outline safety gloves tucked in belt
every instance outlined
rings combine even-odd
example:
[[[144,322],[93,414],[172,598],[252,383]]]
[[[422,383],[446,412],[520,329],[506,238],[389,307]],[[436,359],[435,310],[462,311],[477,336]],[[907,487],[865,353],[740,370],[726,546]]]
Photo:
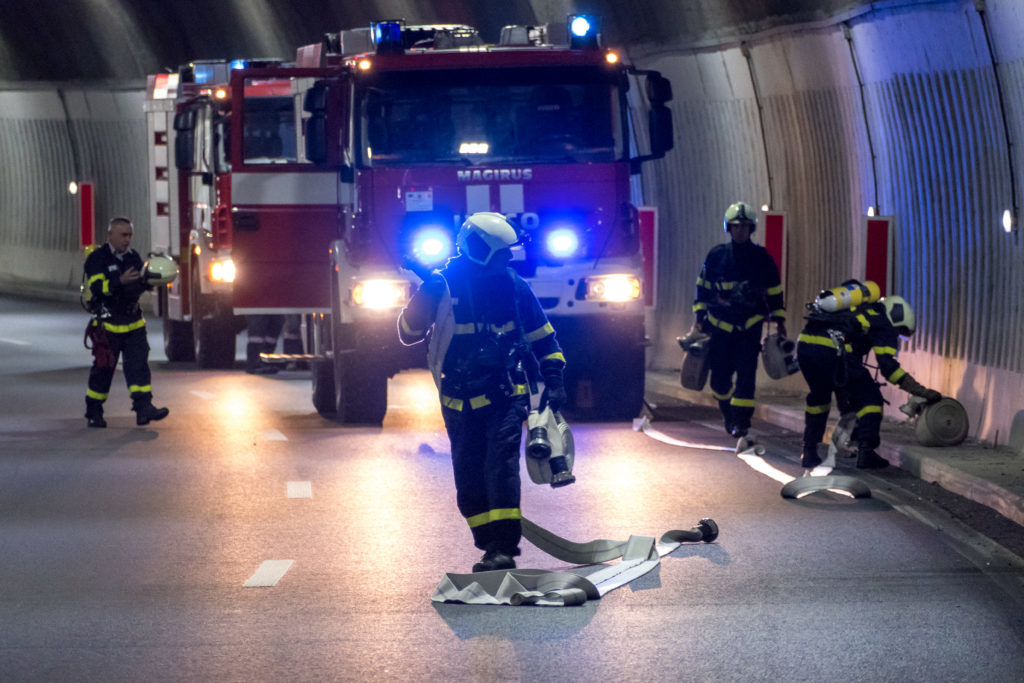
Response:
[[[929,404],[937,402],[942,399],[941,393],[935,390],[924,387],[910,375],[906,374],[897,382],[900,388],[912,395],[922,398]]]
[[[545,406],[549,406],[553,412],[559,412],[565,405],[567,401],[567,395],[564,385],[562,371],[549,371],[544,373],[544,381],[545,387],[542,393],[538,410],[543,411]]]

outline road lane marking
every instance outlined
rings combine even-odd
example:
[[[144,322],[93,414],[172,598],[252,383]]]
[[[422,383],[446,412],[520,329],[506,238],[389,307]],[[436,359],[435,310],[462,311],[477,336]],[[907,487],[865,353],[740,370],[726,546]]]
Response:
[[[263,436],[265,440],[286,441],[288,440],[286,436],[282,433],[275,429],[270,430],[263,431]]]
[[[27,341],[20,340],[8,338],[0,338],[0,342],[7,343],[15,345],[24,346],[28,346],[32,344]]]
[[[289,481],[287,484],[287,498],[312,498],[312,489],[310,481]]]
[[[207,400],[214,398],[214,394],[202,391],[194,390],[190,390],[190,393],[200,398]]]
[[[263,562],[253,575],[245,582],[244,587],[271,587],[276,585],[293,564],[294,560],[268,560]]]

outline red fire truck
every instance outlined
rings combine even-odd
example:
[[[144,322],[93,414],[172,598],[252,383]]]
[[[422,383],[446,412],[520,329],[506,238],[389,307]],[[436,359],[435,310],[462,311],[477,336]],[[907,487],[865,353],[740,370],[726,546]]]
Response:
[[[566,39],[553,46],[551,27],[505,27],[497,44],[484,44],[474,29],[463,26],[409,26],[392,21],[327,36],[322,44],[300,48],[296,65],[251,65],[231,71],[226,110],[178,103],[172,131],[180,141],[192,129],[195,164],[186,170],[187,152],[177,161],[179,203],[185,206],[186,185],[210,196],[208,206],[195,201],[177,236],[208,234],[196,229],[201,219],[210,222],[208,246],[192,239],[186,256],[198,272],[191,300],[184,281],[167,297],[170,320],[190,314],[193,345],[201,352],[207,326],[228,327],[214,312],[226,309],[207,270],[229,247],[235,273],[230,309],[233,314],[306,313],[306,341],[313,356],[312,402],[320,413],[342,423],[380,423],[387,409],[387,379],[403,369],[425,366],[425,348],[399,345],[395,318],[419,280],[403,263],[430,269],[452,256],[456,232],[467,214],[495,210],[507,216],[523,237],[511,265],[530,282],[565,348],[569,409],[578,416],[616,419],[636,416],[643,401],[645,337],[638,213],[631,201],[631,180],[645,160],[660,158],[672,147],[669,82],[656,72],[635,70],[599,44],[594,20],[579,15],[562,27]],[[643,90],[648,110],[648,153],[635,155],[628,93]]]

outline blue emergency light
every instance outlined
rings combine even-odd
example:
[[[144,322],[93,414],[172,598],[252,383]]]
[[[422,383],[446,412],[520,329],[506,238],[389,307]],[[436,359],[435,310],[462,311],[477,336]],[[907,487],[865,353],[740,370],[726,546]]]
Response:
[[[192,64],[194,83],[203,84],[214,82],[215,78],[215,64]]]
[[[579,14],[568,16],[569,39],[570,49],[594,49],[598,48],[599,27],[599,18],[595,15],[590,15]]]
[[[232,70],[243,69],[248,66],[248,61],[244,59],[235,59],[230,62],[229,67]]]
[[[422,264],[428,266],[438,265],[450,258],[453,252],[453,245],[450,232],[439,226],[428,226],[416,233],[413,239],[413,257]]]
[[[556,258],[563,259],[575,255],[579,247],[579,237],[575,230],[568,228],[560,228],[551,231],[546,237],[545,242],[545,246],[549,254]]]
[[[371,23],[371,33],[376,52],[381,53],[399,53],[404,52],[402,36],[402,29],[404,24],[404,20],[388,20],[390,21],[374,22]]]

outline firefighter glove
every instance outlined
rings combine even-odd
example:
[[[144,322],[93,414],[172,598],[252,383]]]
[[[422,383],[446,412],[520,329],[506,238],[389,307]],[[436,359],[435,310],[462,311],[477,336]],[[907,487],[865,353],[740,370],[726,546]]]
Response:
[[[545,387],[542,393],[538,410],[543,411],[546,406],[550,407],[553,412],[560,412],[567,402],[567,397],[561,372],[550,372],[545,375],[544,380]]]
[[[435,300],[440,300],[446,291],[446,282],[443,276],[434,271],[422,282],[419,289],[420,293],[424,294]]]
[[[925,399],[926,402],[930,404],[941,400],[942,396],[940,392],[925,387],[915,380],[911,375],[907,374],[902,377],[898,383],[901,389],[915,396]]]

